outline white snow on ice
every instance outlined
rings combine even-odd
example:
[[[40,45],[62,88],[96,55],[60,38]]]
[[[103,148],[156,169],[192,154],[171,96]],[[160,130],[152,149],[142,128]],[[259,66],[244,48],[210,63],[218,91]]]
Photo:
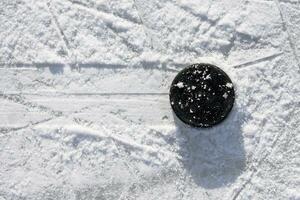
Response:
[[[168,0],[164,1],[130,0],[40,0],[1,0],[0,5],[0,187],[0,199],[106,199],[145,199],[149,200],[168,199],[188,200],[199,199],[275,199],[300,199],[300,127],[300,79],[299,75],[300,61],[300,3],[296,0]],[[222,124],[209,129],[196,129],[185,126],[172,113],[168,95],[169,87],[176,74],[187,65],[198,62],[211,63],[223,69],[232,79],[236,92],[236,100],[232,112]]]

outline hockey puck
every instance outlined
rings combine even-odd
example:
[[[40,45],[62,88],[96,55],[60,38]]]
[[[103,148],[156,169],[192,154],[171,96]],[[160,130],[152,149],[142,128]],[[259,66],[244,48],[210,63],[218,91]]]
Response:
[[[225,119],[233,107],[235,97],[233,83],[227,74],[215,65],[202,63],[200,64],[193,64],[180,71],[173,81],[170,90],[170,101],[172,109],[178,118],[185,123],[195,127],[210,127],[219,123]]]

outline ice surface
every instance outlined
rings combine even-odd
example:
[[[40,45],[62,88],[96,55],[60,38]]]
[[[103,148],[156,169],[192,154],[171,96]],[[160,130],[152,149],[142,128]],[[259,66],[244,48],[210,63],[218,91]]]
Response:
[[[1,0],[0,5],[0,187],[0,199],[148,199],[188,199],[299,199],[300,181],[299,157],[300,147],[300,101],[300,74],[300,6],[299,1],[289,0],[259,1],[233,0],[180,0],[154,1],[142,0],[116,0],[108,1],[86,0]],[[236,92],[236,102],[230,115],[222,124],[210,129],[193,129],[184,125],[172,114],[168,94],[172,80],[183,67],[196,62],[208,62],[221,67],[232,79]]]

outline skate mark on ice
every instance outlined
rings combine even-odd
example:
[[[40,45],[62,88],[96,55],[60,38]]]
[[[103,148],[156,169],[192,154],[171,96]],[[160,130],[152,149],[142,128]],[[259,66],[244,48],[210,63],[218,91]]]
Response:
[[[141,25],[143,29],[145,34],[148,39],[151,49],[155,48],[154,47],[153,40],[151,35],[147,29],[151,29],[151,28],[146,26],[146,24],[145,24],[142,16],[143,14],[142,9],[137,5],[136,0],[131,0],[133,1],[133,5],[135,8],[137,12],[139,19],[141,23]]]
[[[107,17],[111,18],[115,18],[119,20],[128,22],[138,26],[142,24],[141,23],[137,21],[133,18],[129,18],[129,16],[125,16],[128,18],[125,18],[122,16],[116,13],[109,12],[105,10],[97,8],[92,7],[82,2],[75,0],[66,0],[68,1],[74,5],[74,6],[78,6],[91,11],[90,12],[92,15],[94,12],[98,12],[98,14],[104,15],[104,14],[108,15]]]
[[[274,59],[275,58],[282,55],[284,53],[282,52],[278,52],[280,53],[276,53],[265,57],[259,58],[255,60],[250,61],[240,64],[231,66],[234,68],[238,69],[247,67],[258,63]]]
[[[141,144],[140,142],[130,139],[127,137],[123,139],[122,137],[112,135],[107,132],[111,131],[105,131],[105,134],[103,139],[107,139],[111,141],[114,145],[121,156],[125,158],[124,162],[127,167],[132,175],[139,182],[144,179],[144,177],[137,168],[133,165],[131,165],[131,162],[136,162],[134,161],[142,162],[145,164],[149,164],[150,161],[142,157],[138,156],[134,156],[132,157],[130,152],[143,152],[143,153],[148,155],[148,157],[152,157],[158,153],[159,153],[161,157],[168,157],[172,156],[175,157],[171,153],[154,148],[147,146],[149,145]],[[101,121],[99,125],[99,123],[95,124],[96,123],[90,122],[95,126],[89,127],[97,131],[99,126],[106,130],[105,124],[106,122]],[[151,164],[156,166],[157,168],[161,165],[155,161],[151,161]],[[124,192],[125,192],[133,185],[131,185],[126,189],[125,187]],[[124,130],[121,127],[120,131]],[[123,120],[125,119],[120,119]],[[90,120],[85,120],[88,121]]]
[[[174,156],[171,153],[163,151],[159,151],[158,149],[142,144],[139,143],[127,137],[126,138],[122,138],[122,136],[114,136],[113,134],[109,134],[107,128],[105,127],[103,122],[100,124],[96,124],[93,122],[89,120],[83,120],[86,124],[87,122],[94,125],[94,126],[89,127],[85,126],[84,125],[79,123],[79,125],[94,130],[98,130],[94,128],[101,128],[105,130],[105,134],[101,135],[95,135],[95,137],[97,137],[101,139],[108,139],[115,143],[116,147],[118,147],[118,145],[125,147],[126,150],[130,151],[145,152],[150,155],[156,155],[158,151],[161,154],[166,157],[169,157]],[[144,162],[147,163],[150,161],[142,158],[140,158],[138,159]],[[158,163],[157,166],[159,166]],[[79,119],[81,118],[76,118]]]
[[[129,30],[130,30],[130,26],[125,28],[118,25],[116,23],[113,18],[117,18],[114,15],[105,13],[104,12],[100,12],[98,9],[92,8],[82,3],[78,3],[77,0],[75,4],[73,1],[72,1],[67,0],[73,5],[75,5],[79,8],[77,9],[81,9],[86,12],[94,16],[95,17],[100,18],[103,23],[105,24],[109,31],[118,38],[119,38],[122,43],[130,50],[137,55],[141,53],[143,50],[142,48],[128,41],[127,39],[120,35],[120,32],[125,32]],[[122,18],[123,21],[126,21],[131,23],[131,25],[135,26],[141,24],[135,24],[130,21],[126,20]]]
[[[289,43],[292,50],[293,56],[294,56],[298,66],[300,69],[300,63],[299,58],[297,54],[297,51],[292,38],[292,35],[286,21],[285,16],[282,10],[281,11],[280,2],[278,0],[274,0],[279,11],[283,29],[287,34]]]
[[[295,1],[283,0],[279,0],[280,3],[287,4],[295,5],[299,5],[299,1]],[[274,3],[274,0],[253,0],[253,2],[255,2],[262,3],[260,2]]]
[[[300,1],[293,1],[285,0],[281,0],[278,2],[285,4],[298,5],[299,6],[300,5]],[[272,0],[270,0],[270,1],[271,1]]]
[[[250,176],[242,185],[233,195],[232,200],[236,200],[239,196],[249,183],[251,183],[252,178],[253,179],[255,172],[253,171],[250,175]]]
[[[19,93],[5,93],[5,95],[9,95],[13,96],[18,95],[24,95],[43,96],[51,96],[55,95],[60,96],[98,96],[165,96],[170,94],[166,92],[156,93],[150,93],[152,92],[146,93],[96,93],[91,93],[85,92],[87,93],[77,92],[69,92],[71,93],[65,92],[46,92],[45,94],[37,93],[21,92]],[[1,97],[1,93],[0,95]]]
[[[264,151],[264,155],[262,155],[260,159],[256,162],[252,163],[252,165],[247,170],[251,172],[250,176],[242,185],[237,191],[237,192],[233,194],[233,196],[232,200],[236,200],[241,193],[251,181],[257,173],[260,168],[260,167],[273,152],[274,148],[278,142],[281,136],[282,138],[283,134],[281,134],[281,131],[278,131],[278,133],[274,138],[271,145],[270,144],[271,150],[269,151]],[[277,124],[282,124],[282,125],[280,126],[285,127],[285,123],[284,125],[281,120],[277,120],[275,117],[275,122],[272,123]]]
[[[221,16],[217,19],[215,20],[209,19],[207,15],[198,13],[196,13],[190,8],[187,6],[174,3],[176,2],[171,1],[167,1],[167,2],[172,4],[174,6],[178,8],[186,13],[191,15],[198,19],[200,19],[200,21],[198,22],[202,23],[204,21],[208,22],[211,26],[209,27],[212,27],[216,25],[222,18],[222,16]],[[211,5],[210,5],[208,9],[210,9]]]
[[[140,176],[139,172],[133,165],[132,166],[130,161],[137,161],[142,162],[146,164],[149,164],[149,160],[146,159],[142,157],[133,157],[127,154],[130,152],[141,152],[145,153],[149,156],[152,157],[152,156],[157,154],[158,150],[156,149],[143,144],[141,144],[131,139],[126,138],[122,138],[122,136],[115,136],[111,134],[108,133],[111,132],[107,130],[105,126],[105,122],[101,122],[96,124],[95,123],[88,120],[83,120],[86,122],[91,122],[88,124],[92,124],[92,126],[87,128],[91,129],[95,131],[102,129],[104,130],[104,134],[100,135],[95,135],[99,141],[100,140],[107,140],[111,141],[114,145],[120,156],[127,159],[123,159],[123,161],[125,165],[128,169],[130,173],[134,176],[136,180],[140,180],[144,176]],[[169,157],[173,155],[171,153],[165,152],[160,151],[161,156],[164,157]],[[159,168],[160,164],[160,163],[155,162],[157,161],[152,161],[151,164]],[[86,127],[85,125],[79,123],[82,127]]]
[[[109,30],[111,30],[115,36],[116,35],[119,39],[120,37],[121,42],[129,49],[136,54],[136,56],[140,54],[143,50],[142,48],[134,44],[130,43],[127,39],[123,37],[119,34],[121,32],[119,31],[118,30],[118,29],[114,27],[111,23],[105,23]]]
[[[0,128],[0,133],[2,134],[6,134],[13,131],[17,131],[21,130],[26,129],[33,126],[40,125],[47,122],[51,121],[51,120],[55,118],[52,117],[42,120],[36,122],[30,123],[24,126],[11,128]]]
[[[94,62],[86,63],[60,63],[44,62],[38,63],[40,62],[32,63],[17,62],[15,63],[0,63],[0,69],[28,69],[26,68],[33,70],[39,68],[48,68],[51,70],[52,67],[52,72],[56,71],[56,72],[61,68],[66,67],[64,66],[69,66],[73,68],[75,67],[82,68],[86,68],[107,69],[135,69],[154,70],[158,70],[172,72],[178,72],[179,70],[180,69],[167,67],[165,62],[157,62],[141,61],[140,63],[132,65],[103,63]],[[183,64],[181,63],[170,63],[171,65],[178,66],[183,66]]]
[[[253,163],[252,165],[249,169],[249,170],[251,173],[249,178],[247,178],[247,179],[237,191],[238,192],[236,192],[231,196],[233,196],[232,200],[236,200],[239,196],[249,183],[251,183],[252,179],[254,178],[257,173],[259,168],[261,165],[271,153],[272,152],[268,152],[262,157],[264,158],[261,158],[258,162],[256,167]],[[275,142],[278,140],[278,137],[276,137]]]
[[[13,54],[15,53],[16,49],[17,46],[19,41],[21,38],[21,34],[19,31],[16,35],[16,38],[13,43],[11,49],[12,51],[9,53],[8,60],[12,60],[14,59]],[[29,28],[27,27],[23,29],[24,32]]]
[[[14,63],[0,63],[0,68],[9,69],[17,69],[21,68],[26,69],[24,68],[34,69],[39,68],[56,67],[63,67],[67,64],[63,63],[49,62],[44,62],[38,63],[40,62],[34,63],[16,62]]]
[[[48,3],[46,4],[52,19],[52,20],[54,23],[56,27],[57,31],[59,34],[61,38],[61,39],[65,45],[66,51],[67,49],[68,56],[70,56],[71,50],[70,43],[65,34],[64,33],[64,32],[59,23],[57,17],[54,13],[54,12],[51,7],[50,2],[46,2]]]
[[[55,117],[59,117],[62,116],[63,113],[60,111],[56,111],[49,108],[45,106],[39,105],[35,103],[30,102],[25,100],[25,98],[20,95],[11,95],[0,93],[0,98],[6,99],[15,103],[26,106],[27,107],[33,109],[39,109],[37,110],[42,111],[51,115]]]
[[[26,129],[30,127],[33,127],[37,125],[41,125],[42,124],[50,121],[56,119],[63,117],[67,117],[65,118],[69,117],[64,114],[63,114],[59,116],[55,116],[45,119],[35,122],[32,123],[32,122],[24,126],[13,128],[0,128],[0,133],[9,133],[9,132],[21,130]],[[86,106],[78,110],[73,111],[75,112],[68,113],[68,115],[71,115],[82,112],[83,111],[88,109],[94,105],[90,105],[92,106]],[[53,112],[56,112],[50,108],[46,107]],[[44,112],[44,110],[39,110],[40,112]],[[29,105],[23,105],[26,106],[27,108],[31,108],[27,106]],[[77,122],[75,118],[73,118],[75,122]],[[39,109],[38,106],[37,109]],[[43,106],[44,107],[45,109],[45,106]],[[10,100],[9,98],[8,100]]]

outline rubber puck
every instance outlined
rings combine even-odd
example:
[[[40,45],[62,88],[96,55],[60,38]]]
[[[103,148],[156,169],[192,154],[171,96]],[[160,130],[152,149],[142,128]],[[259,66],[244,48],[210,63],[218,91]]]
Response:
[[[170,90],[170,101],[172,109],[178,118],[185,123],[195,127],[210,127],[219,123],[225,119],[230,112],[233,106],[235,98],[233,83],[226,73],[215,65],[202,63],[200,64],[193,64],[180,71],[173,81]]]

